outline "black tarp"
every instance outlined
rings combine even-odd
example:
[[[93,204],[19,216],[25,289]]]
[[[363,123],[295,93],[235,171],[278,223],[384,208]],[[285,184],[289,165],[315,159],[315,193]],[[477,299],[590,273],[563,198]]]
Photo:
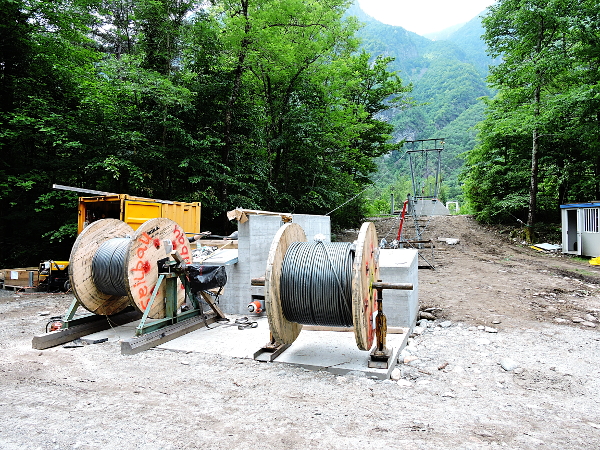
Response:
[[[210,266],[193,264],[187,266],[191,290],[194,294],[198,292],[211,289],[225,286],[227,280],[227,276],[225,266]]]

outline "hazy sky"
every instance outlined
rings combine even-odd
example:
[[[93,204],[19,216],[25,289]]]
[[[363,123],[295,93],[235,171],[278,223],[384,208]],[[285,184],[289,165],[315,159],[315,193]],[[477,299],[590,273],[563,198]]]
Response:
[[[496,1],[492,0],[358,0],[362,10],[379,21],[387,24],[400,26],[421,35],[442,30],[457,24],[464,23],[475,17]]]

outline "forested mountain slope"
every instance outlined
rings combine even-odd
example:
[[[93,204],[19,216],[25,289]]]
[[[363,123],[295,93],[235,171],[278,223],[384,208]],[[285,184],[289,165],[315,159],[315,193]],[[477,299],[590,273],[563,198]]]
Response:
[[[446,138],[444,151],[442,155],[442,175],[444,180],[443,199],[462,199],[462,193],[457,180],[463,161],[460,155],[474,147],[476,131],[472,128],[483,119],[483,106],[477,98],[492,95],[485,82],[488,65],[494,62],[485,52],[485,46],[480,37],[483,32],[480,18],[476,17],[451,34],[446,40],[433,41],[397,26],[386,25],[365,14],[358,6],[354,5],[349,12],[357,17],[365,25],[358,33],[362,40],[362,46],[373,55],[383,55],[396,58],[390,66],[398,71],[403,81],[412,83],[414,106],[402,111],[386,111],[387,118],[395,127],[394,136],[396,140],[408,140],[438,138]],[[380,197],[381,204],[385,203],[390,186],[396,184],[396,192],[404,192],[406,188],[406,178],[410,175],[404,150],[379,159],[379,182],[370,197]]]

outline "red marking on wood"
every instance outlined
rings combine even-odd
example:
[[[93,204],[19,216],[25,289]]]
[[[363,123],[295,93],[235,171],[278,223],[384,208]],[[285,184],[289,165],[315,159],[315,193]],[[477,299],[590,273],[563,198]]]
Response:
[[[142,261],[138,261],[135,268],[132,269],[132,272],[141,272],[139,279],[138,277],[134,277],[134,280],[143,280],[145,277],[145,271],[144,264]],[[138,284],[140,283],[136,283],[136,285]]]
[[[186,240],[185,234],[181,228],[177,225],[175,225],[173,232],[176,236],[175,240],[173,240],[173,249],[176,250],[178,242],[181,246],[180,254],[188,264],[191,260],[189,254],[189,250],[185,244]]]
[[[151,295],[151,290],[150,292],[147,286],[142,286],[138,291],[138,293],[140,296],[142,298],[146,296]]]
[[[153,292],[155,288],[155,286],[154,286],[150,289],[149,290],[147,286],[142,287],[138,292],[141,296],[139,304],[143,312],[146,309],[150,301]]]
[[[141,247],[137,249],[136,253],[138,257],[140,259],[144,257],[145,252],[147,251],[147,247]]]
[[[151,297],[153,289],[150,289],[147,283],[146,275],[150,273],[152,269],[152,265],[148,260],[144,260],[145,255],[150,245],[154,245],[157,249],[160,248],[160,240],[151,238],[148,233],[144,232],[138,238],[138,242],[145,245],[137,248],[136,255],[138,259],[134,268],[131,269],[134,282],[133,287],[136,291],[138,297],[137,302],[142,311],[146,309]]]

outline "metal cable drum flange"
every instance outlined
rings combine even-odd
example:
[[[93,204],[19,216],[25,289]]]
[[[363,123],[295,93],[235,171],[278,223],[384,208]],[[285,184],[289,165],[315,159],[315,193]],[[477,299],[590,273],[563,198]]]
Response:
[[[104,242],[97,250],[92,260],[92,273],[94,282],[97,288],[102,292],[109,295],[125,296],[127,293],[125,285],[125,272],[124,267],[126,254],[131,241],[129,238],[116,238]]]
[[[288,248],[283,261],[281,277],[281,303],[284,316],[289,321],[305,325],[348,327],[353,326],[352,307],[352,270],[353,258],[352,245],[348,243],[326,243],[318,240],[317,242],[292,242]]]

